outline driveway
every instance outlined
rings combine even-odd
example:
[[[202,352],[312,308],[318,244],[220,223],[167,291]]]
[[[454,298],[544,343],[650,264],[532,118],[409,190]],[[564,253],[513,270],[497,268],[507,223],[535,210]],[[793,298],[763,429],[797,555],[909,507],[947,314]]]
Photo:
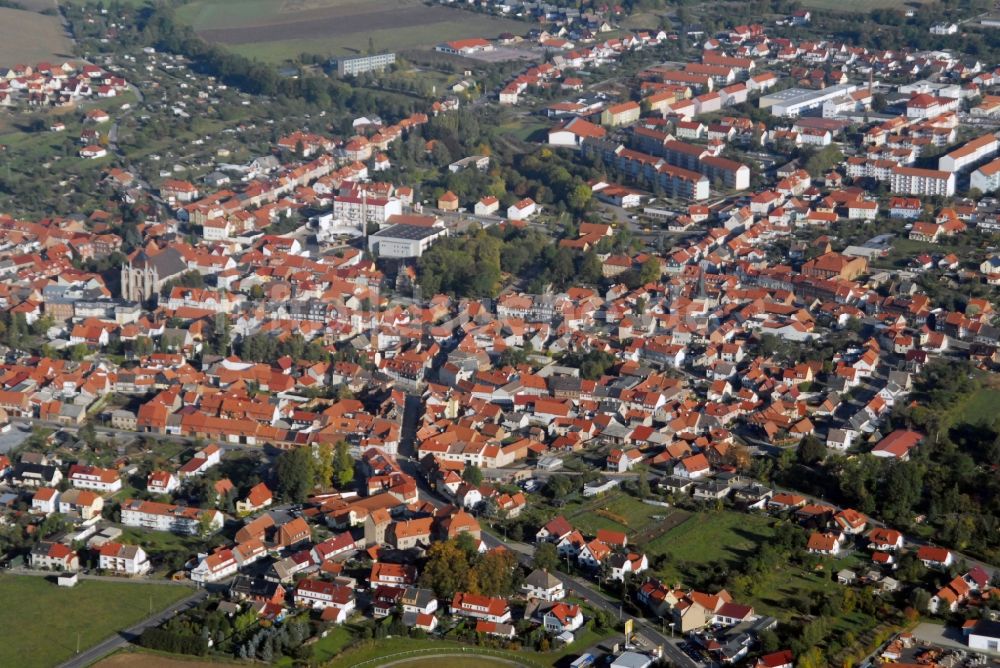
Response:
[[[913,636],[920,641],[945,648],[969,650],[968,646],[964,641],[960,629],[932,623],[922,622],[912,632]]]

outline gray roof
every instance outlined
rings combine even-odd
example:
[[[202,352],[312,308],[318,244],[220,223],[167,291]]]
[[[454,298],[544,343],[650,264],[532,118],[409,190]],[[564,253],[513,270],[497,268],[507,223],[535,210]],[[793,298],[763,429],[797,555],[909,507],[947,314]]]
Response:
[[[414,241],[423,239],[440,234],[445,231],[442,227],[430,227],[402,224],[397,224],[381,230],[370,236],[380,238],[402,239]]]
[[[646,668],[654,663],[648,655],[627,651],[617,657],[611,665],[614,668]]]
[[[544,570],[540,569],[536,569],[525,578],[524,584],[534,587],[544,589],[550,589],[556,587],[561,582],[558,578]]]
[[[132,259],[130,263],[132,267],[139,268],[150,266],[156,270],[161,280],[187,271],[187,263],[181,254],[175,248],[168,248],[153,256],[149,256],[145,251],[139,251]]]

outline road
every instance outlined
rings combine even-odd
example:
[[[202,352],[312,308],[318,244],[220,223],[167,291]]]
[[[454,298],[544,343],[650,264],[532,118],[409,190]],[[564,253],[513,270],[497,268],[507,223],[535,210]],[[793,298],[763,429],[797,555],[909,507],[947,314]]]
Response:
[[[418,482],[419,499],[439,508],[450,504],[446,500],[429,490],[416,468],[415,460],[411,457],[413,445],[412,439],[419,419],[420,400],[411,403],[409,396],[405,407],[400,449],[400,463],[407,468],[411,468],[410,472]],[[676,647],[678,640],[665,636],[655,625],[642,618],[635,618],[636,633],[648,647],[662,646],[665,655],[676,668],[700,668],[698,664]],[[556,572],[554,574],[572,594],[586,601],[592,606],[606,611],[617,618],[622,614],[620,602],[607,597],[591,583],[578,577]],[[529,569],[533,568],[534,547],[528,544],[502,539],[484,531],[481,538],[489,548],[504,547],[516,555],[520,563]]]
[[[647,647],[662,646],[665,655],[676,668],[699,668],[698,664],[680,650],[675,644],[678,640],[666,636],[652,623],[647,619],[635,617],[636,634],[641,637]],[[552,574],[563,583],[565,589],[573,595],[588,602],[592,607],[602,609],[618,619],[622,614],[621,603],[604,595],[591,583],[579,577],[568,575],[557,571]],[[489,548],[501,546],[516,554],[521,564],[530,569],[533,567],[532,560],[534,549],[531,545],[504,540],[484,531],[483,540]]]
[[[142,634],[145,629],[160,625],[178,613],[194,607],[201,603],[208,595],[207,590],[199,590],[190,596],[129,628],[78,654],[71,659],[61,664],[59,668],[85,668],[125,646]]]

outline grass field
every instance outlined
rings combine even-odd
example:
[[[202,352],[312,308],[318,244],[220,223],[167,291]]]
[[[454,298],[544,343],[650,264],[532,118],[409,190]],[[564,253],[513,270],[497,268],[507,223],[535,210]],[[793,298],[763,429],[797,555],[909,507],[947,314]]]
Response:
[[[43,61],[56,61],[73,59],[72,46],[63,30],[58,17],[18,9],[0,8],[0,66],[12,66],[19,63],[34,64]]]
[[[645,549],[651,554],[670,553],[676,562],[695,561],[702,563],[728,562],[735,563],[751,553],[755,547],[765,541],[773,534],[772,519],[763,515],[754,515],[730,511],[717,513],[707,512],[696,513],[684,522],[648,544]]]
[[[428,6],[416,0],[196,0],[178,9],[177,18],[193,27],[207,40],[225,45],[236,53],[270,62],[281,62],[305,52],[329,55],[348,55],[365,53],[371,44],[378,51],[430,47],[444,41],[475,37],[494,37],[503,32],[524,33],[527,26],[523,23],[440,6]]]
[[[0,608],[0,626],[3,630],[4,642],[0,644],[0,665],[25,668],[54,666],[70,657],[76,650],[78,633],[80,648],[86,648],[96,644],[117,631],[128,627],[149,615],[151,600],[153,610],[157,611],[189,595],[190,589],[182,587],[86,580],[71,589],[60,588],[43,577],[2,575],[0,579],[0,600],[5,602]]]
[[[353,640],[353,636],[350,630],[342,626],[331,628],[326,636],[318,640],[313,646],[313,658],[321,664],[331,660],[345,649]]]
[[[242,665],[242,664],[202,660],[193,657],[175,658],[145,651],[137,651],[130,650],[117,653],[94,664],[93,668],[133,668],[138,665],[147,668],[203,668]]]
[[[902,9],[917,8],[922,4],[921,0],[802,0],[801,4],[806,8],[841,11],[859,11],[863,12],[883,8],[898,8]]]
[[[636,532],[644,530],[650,525],[672,514],[674,510],[646,504],[636,498],[623,493],[617,492],[593,501],[589,500],[583,504],[567,506],[562,512],[573,526],[586,535],[595,535],[598,529],[603,529],[626,532],[631,538]]]
[[[484,657],[478,657],[474,658],[466,657],[454,657],[448,656],[446,665],[450,668],[494,668],[509,667],[512,663],[505,661],[496,660]],[[397,668],[438,668],[442,665],[443,657],[412,660],[393,664]]]
[[[954,424],[966,423],[974,425],[993,421],[997,416],[1000,409],[1000,389],[986,387],[979,390],[960,405],[954,416]]]
[[[460,661],[474,661],[465,665],[450,656],[433,658],[433,663],[428,662],[436,651],[448,655],[465,651],[471,654],[476,654],[476,648],[446,640],[425,639],[421,640],[399,637],[389,638],[377,641],[369,641],[338,655],[325,664],[325,668],[350,668],[363,662],[384,658],[384,663],[391,663],[396,660],[407,661],[406,666],[456,666],[467,665],[482,666],[507,665],[496,660],[501,658],[534,668],[565,665],[566,656],[577,655],[609,638],[612,634],[595,632],[589,624],[575,633],[576,641],[551,652],[541,652],[525,649],[518,652],[505,651],[496,657],[468,657]],[[426,652],[427,656],[415,656],[407,657],[404,653],[415,650]]]

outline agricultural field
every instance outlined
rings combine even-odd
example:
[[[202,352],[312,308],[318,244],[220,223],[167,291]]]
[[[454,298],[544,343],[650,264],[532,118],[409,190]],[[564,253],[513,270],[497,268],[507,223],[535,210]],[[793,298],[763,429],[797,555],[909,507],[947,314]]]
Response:
[[[178,9],[177,18],[193,27],[202,37],[246,56],[269,62],[282,62],[306,52],[332,56],[365,54],[371,46],[377,51],[432,47],[439,42],[472,37],[494,37],[503,32],[525,33],[527,24],[440,6],[427,6],[416,0],[196,0]]]
[[[151,603],[153,611],[160,610],[192,593],[187,587],[85,580],[72,589],[61,588],[43,577],[2,575],[0,579],[0,599],[6,603],[0,610],[0,628],[4,629],[5,642],[0,645],[0,665],[28,668],[58,665],[76,651],[78,633],[80,648],[86,648],[98,643],[117,631],[128,627],[148,616]]]
[[[46,11],[53,12],[57,10],[57,0],[17,0],[17,4],[22,8],[28,11],[37,12],[44,12]]]
[[[0,66],[10,66],[21,63],[32,64],[44,61],[72,60],[74,56],[72,45],[57,16],[45,15],[31,11],[7,8],[0,8],[0,50]],[[10,29],[16,26],[16,30]]]

